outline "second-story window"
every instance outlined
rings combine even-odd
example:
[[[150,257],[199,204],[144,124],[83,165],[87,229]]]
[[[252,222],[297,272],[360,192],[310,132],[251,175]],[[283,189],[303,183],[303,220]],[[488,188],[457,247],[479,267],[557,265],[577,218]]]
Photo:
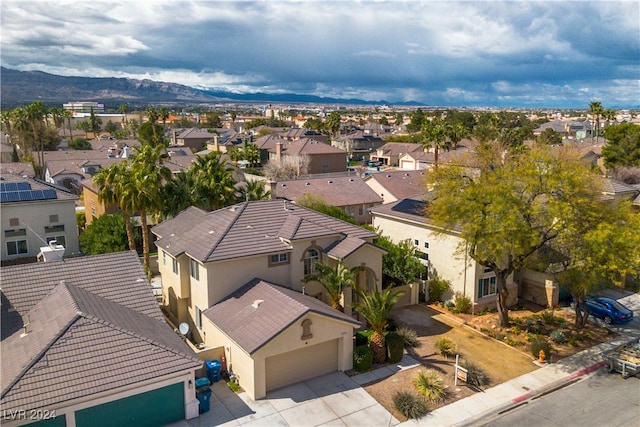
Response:
[[[306,275],[312,273],[314,270],[315,263],[319,260],[319,252],[315,249],[311,248],[306,251],[304,259],[304,274]]]
[[[199,264],[196,260],[192,259],[190,261],[190,274],[193,279],[198,280],[199,280]]]
[[[178,263],[176,258],[172,258],[172,270],[174,274],[178,274]]]
[[[269,266],[272,266],[284,264],[288,264],[289,262],[289,254],[287,253],[281,253],[277,254],[273,254],[269,256]]]

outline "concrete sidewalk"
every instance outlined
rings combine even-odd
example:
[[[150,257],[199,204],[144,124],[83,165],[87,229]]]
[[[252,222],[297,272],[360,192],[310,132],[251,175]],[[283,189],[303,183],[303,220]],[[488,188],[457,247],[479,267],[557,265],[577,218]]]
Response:
[[[511,380],[438,409],[417,420],[409,420],[398,425],[401,426],[471,426],[484,424],[498,414],[516,406],[527,400],[567,385],[583,376],[600,368],[605,365],[602,354],[630,341],[640,338],[638,330],[563,359],[556,363],[546,365],[541,368]]]

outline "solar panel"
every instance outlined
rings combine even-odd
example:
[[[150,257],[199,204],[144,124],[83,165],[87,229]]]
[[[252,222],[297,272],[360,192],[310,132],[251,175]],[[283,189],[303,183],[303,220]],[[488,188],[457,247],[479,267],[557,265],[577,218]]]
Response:
[[[26,182],[18,182],[16,183],[17,187],[17,190],[20,191],[31,190],[31,186],[30,183]]]
[[[1,190],[4,191],[17,191],[17,184],[13,182],[9,183],[2,183],[2,187]]]
[[[42,190],[44,199],[56,199],[57,197],[55,190],[47,189],[46,190]]]
[[[18,193],[14,191],[15,192],[5,192],[7,199],[8,202],[15,202],[20,200],[19,197]]]
[[[43,190],[31,190],[32,198],[32,200],[44,200]]]
[[[20,191],[18,192],[20,201],[29,201],[33,200],[32,193],[31,191]]]
[[[8,201],[7,193],[2,191],[1,193],[0,191],[0,203],[4,203]]]

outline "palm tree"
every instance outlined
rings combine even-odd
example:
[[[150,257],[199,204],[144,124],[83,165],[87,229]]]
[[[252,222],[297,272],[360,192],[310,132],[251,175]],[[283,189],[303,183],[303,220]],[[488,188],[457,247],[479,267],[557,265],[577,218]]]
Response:
[[[33,103],[26,107],[26,113],[29,120],[34,139],[34,145],[38,151],[38,174],[42,180],[44,177],[44,127],[45,129],[44,120],[49,112],[43,102],[38,101]]]
[[[462,139],[468,137],[470,132],[464,124],[460,122],[455,122],[447,126],[447,135],[451,143],[452,148],[455,150]]]
[[[159,109],[158,114],[159,117],[162,121],[163,129],[166,133],[166,122],[170,115],[170,114],[167,108],[163,106]]]
[[[162,208],[159,216],[164,219],[171,218],[190,206],[194,205],[196,191],[196,187],[193,174],[188,171],[181,171],[163,186],[161,193],[162,201]]]
[[[151,124],[153,135],[153,144],[156,144],[158,142],[158,138],[156,130],[156,126],[159,116],[159,114],[155,107],[151,106],[146,109],[145,114],[148,120]]]
[[[600,118],[605,111],[601,103],[602,102],[595,101],[590,103],[588,112],[592,115],[596,139],[597,141],[600,124]],[[593,129],[592,131],[592,143],[593,141]]]
[[[370,343],[373,353],[373,363],[384,363],[386,359],[386,342],[384,334],[384,330],[387,326],[389,314],[398,300],[405,292],[389,287],[382,291],[375,290],[369,293],[357,287],[355,289],[359,296],[359,302],[354,303],[353,306],[367,321],[370,328],[373,332],[370,339]]]
[[[247,145],[244,149],[244,160],[248,161],[251,166],[255,166],[261,162],[261,153],[259,149],[256,144],[251,143]]]
[[[203,157],[198,157],[195,163],[191,166],[190,171],[193,175],[196,191],[194,195],[194,205],[206,210],[212,210],[222,208],[236,203],[236,191],[235,186],[236,182],[233,176],[233,167],[227,164],[222,157],[222,153],[218,152],[212,152]]]
[[[124,131],[125,127],[126,121],[126,116],[129,111],[129,106],[125,103],[126,104],[121,104],[118,108],[118,113],[122,114],[121,126]]]
[[[130,196],[131,192],[129,189],[131,181],[129,178],[129,170],[125,161],[120,164],[114,164],[106,168],[100,170],[97,174],[93,176],[93,182],[98,190],[98,200],[106,205],[111,204],[118,204],[122,212],[124,219],[130,251],[136,249],[132,224],[131,225],[132,202]]]
[[[314,271],[304,277],[303,281],[307,283],[310,281],[318,281],[324,288],[327,292],[330,304],[334,308],[344,313],[344,308],[341,303],[343,295],[344,289],[348,287],[355,287],[357,274],[362,271],[362,267],[358,266],[351,268],[346,267],[340,259],[334,268],[318,260],[314,265]]]
[[[140,215],[142,237],[143,243],[143,265],[148,272],[149,268],[150,246],[151,239],[147,224],[147,214],[157,214],[162,206],[161,189],[165,182],[171,180],[171,171],[166,167],[162,165],[162,159],[165,148],[162,144],[154,146],[145,143],[130,160],[130,175],[132,178],[131,190],[134,196],[135,206]]]
[[[251,180],[245,182],[239,189],[238,202],[247,201],[267,200],[270,198],[272,193],[271,190],[266,190],[265,182],[260,180]]]
[[[449,142],[446,123],[440,117],[436,117],[431,120],[425,120],[422,127],[422,131],[424,138],[423,144],[425,148],[434,148],[434,169],[437,173],[438,164],[439,150],[442,148],[449,148]]]

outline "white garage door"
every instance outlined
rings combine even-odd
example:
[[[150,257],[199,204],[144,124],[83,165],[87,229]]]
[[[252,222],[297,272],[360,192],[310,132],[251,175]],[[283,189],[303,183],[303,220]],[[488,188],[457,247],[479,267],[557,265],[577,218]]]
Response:
[[[265,362],[266,368],[266,390],[269,391],[288,385],[329,373],[334,372],[338,370],[338,339],[330,341],[290,352],[280,355],[267,358]]]

